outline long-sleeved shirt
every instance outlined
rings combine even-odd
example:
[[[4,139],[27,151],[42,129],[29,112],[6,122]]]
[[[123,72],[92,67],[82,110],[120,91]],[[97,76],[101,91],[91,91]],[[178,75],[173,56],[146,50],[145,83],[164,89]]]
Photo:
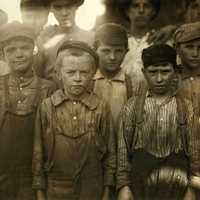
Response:
[[[195,116],[196,118],[194,128],[193,126],[194,130],[191,132],[190,139],[190,143],[189,148],[191,159],[191,168],[193,175],[199,176],[200,178],[200,161],[199,163],[200,157],[200,137],[199,133],[200,123],[199,125],[200,119],[200,89],[199,91],[200,83],[200,74],[197,74],[194,76],[191,75],[188,70],[183,67],[182,80],[182,82],[180,84],[179,92],[192,102],[194,109]]]
[[[103,185],[114,186],[115,181],[116,163],[116,150],[115,139],[113,134],[112,121],[109,108],[105,102],[100,99],[93,93],[87,93],[83,99],[79,101],[71,100],[62,90],[58,90],[48,99],[44,100],[37,114],[34,148],[33,165],[33,170],[34,176],[33,187],[36,189],[46,189],[46,181],[45,176],[51,176],[52,173],[56,172],[55,176],[59,179],[60,178],[74,180],[77,174],[84,174],[83,170],[88,170],[88,177],[84,177],[86,181],[90,176],[94,176],[90,174],[98,174],[98,168],[91,168],[96,162],[102,165],[103,177],[104,182]],[[102,187],[100,183],[98,187]],[[86,184],[85,187],[89,187]]]
[[[137,96],[129,100],[129,101],[122,111],[119,129],[118,138],[118,156],[117,183],[117,187],[120,188],[127,185],[131,185],[132,181],[131,176],[132,164],[131,157],[137,149],[144,149],[145,151],[158,158],[168,157],[173,152],[177,153],[183,150],[184,146],[179,128],[178,119],[177,103],[176,98],[174,95],[167,97],[163,102],[159,102],[152,96],[147,92],[143,110],[143,115],[142,120],[139,124],[136,121],[137,115],[137,111],[136,107],[140,105],[135,105]],[[190,102],[184,100],[186,104],[187,121],[189,126],[193,118],[193,111],[192,106]]]

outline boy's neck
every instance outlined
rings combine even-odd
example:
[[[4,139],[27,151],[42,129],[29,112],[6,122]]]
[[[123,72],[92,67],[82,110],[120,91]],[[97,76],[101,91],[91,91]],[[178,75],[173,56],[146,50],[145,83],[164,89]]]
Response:
[[[191,76],[189,77],[195,76],[193,77],[200,75],[200,67],[197,68],[193,68],[187,67],[186,70],[187,75]]]
[[[25,78],[29,78],[33,77],[33,73],[34,75],[32,68],[30,69],[25,72],[17,72],[11,71],[11,74],[16,77],[18,78],[22,77]]]
[[[111,79],[117,75],[121,69],[122,68],[120,68],[115,71],[107,71],[102,68],[100,68],[100,72],[108,79]]]

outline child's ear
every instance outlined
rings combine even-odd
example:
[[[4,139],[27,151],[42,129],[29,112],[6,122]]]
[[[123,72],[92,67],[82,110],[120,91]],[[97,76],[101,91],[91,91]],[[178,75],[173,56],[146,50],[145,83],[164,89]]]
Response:
[[[146,78],[146,71],[144,67],[142,67],[141,70],[145,78]]]

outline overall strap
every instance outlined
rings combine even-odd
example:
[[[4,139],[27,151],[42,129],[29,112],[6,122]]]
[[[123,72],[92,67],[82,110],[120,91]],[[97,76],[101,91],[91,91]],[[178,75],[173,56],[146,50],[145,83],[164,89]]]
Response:
[[[177,111],[179,133],[181,134],[181,138],[183,145],[185,153],[188,154],[188,134],[187,117],[187,108],[186,104],[185,99],[180,97],[180,95],[176,95]]]
[[[132,83],[130,76],[129,77],[126,73],[125,75],[125,81],[127,92],[127,98],[128,100],[131,96],[132,97],[133,94]]]
[[[50,124],[50,131],[51,129],[50,137],[49,148],[48,150],[47,161],[45,165],[45,171],[48,172],[49,172],[52,167],[53,167],[54,161],[55,142],[55,130],[56,132],[54,124],[55,122],[56,124],[55,120],[55,116],[54,116],[56,111],[54,106],[50,98],[47,99],[47,104],[49,109],[48,110],[48,115],[52,117],[49,118],[51,119]]]

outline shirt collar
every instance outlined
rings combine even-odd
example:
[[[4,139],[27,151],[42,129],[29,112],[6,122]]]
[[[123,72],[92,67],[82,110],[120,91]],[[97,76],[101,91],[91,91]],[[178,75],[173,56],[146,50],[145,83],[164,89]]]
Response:
[[[24,76],[18,77],[14,75],[15,74],[10,73],[9,78],[9,83],[8,81],[9,86],[16,87],[27,87],[27,86],[35,88],[36,87],[37,77],[33,74],[29,77],[22,77]]]
[[[97,109],[95,108],[97,107],[99,103],[99,99],[97,97],[94,93],[87,93],[79,102],[83,103],[85,105],[91,110]],[[56,91],[51,97],[52,102],[54,106],[58,106],[64,102],[67,101],[74,101],[70,99],[69,96],[68,96],[63,92],[64,91],[60,89]]]
[[[188,70],[184,67],[182,67],[183,71],[182,69],[182,79],[187,79],[193,77],[199,77],[200,76],[200,72],[197,74],[193,75],[188,71],[190,70]]]
[[[120,70],[114,77],[109,80],[116,81],[125,82],[125,72],[124,74],[123,70]],[[94,80],[106,79],[104,75],[103,75],[99,69],[98,69],[93,79]]]
[[[169,95],[169,98],[176,96],[177,92],[177,89],[173,89]],[[153,95],[150,89],[148,89],[146,95],[147,99],[149,97],[153,97]]]

